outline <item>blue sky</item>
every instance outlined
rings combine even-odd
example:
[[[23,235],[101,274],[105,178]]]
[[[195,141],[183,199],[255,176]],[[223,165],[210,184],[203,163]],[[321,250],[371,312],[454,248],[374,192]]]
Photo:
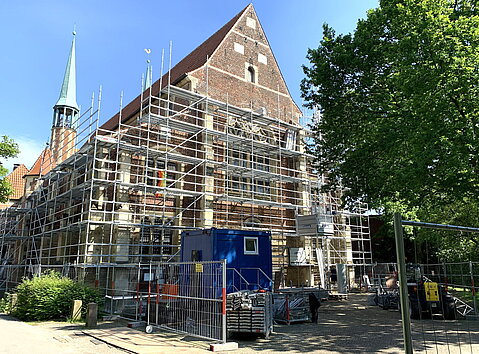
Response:
[[[168,51],[169,41],[173,41],[172,64],[174,65],[244,8],[251,1],[239,0],[180,0],[174,1],[158,0],[74,1],[24,0],[24,1],[0,1],[0,135],[8,135],[18,142],[22,152],[18,159],[3,160],[4,166],[10,169],[13,163],[21,162],[30,167],[49,138],[52,118],[52,108],[58,98],[72,37],[71,33],[75,23],[77,34],[77,102],[82,107],[87,108],[90,103],[92,92],[98,93],[99,85],[103,87],[101,121],[105,121],[118,111],[120,92],[123,91],[125,104],[138,95],[141,87],[141,76],[146,66],[144,48],[150,48],[155,81],[160,75],[161,49]],[[255,8],[292,95],[297,103],[301,104],[299,85],[303,76],[301,65],[306,63],[305,57],[308,48],[316,48],[322,35],[322,24],[326,22],[340,34],[353,31],[359,18],[364,18],[368,9],[376,7],[378,0],[260,0],[252,2]]]

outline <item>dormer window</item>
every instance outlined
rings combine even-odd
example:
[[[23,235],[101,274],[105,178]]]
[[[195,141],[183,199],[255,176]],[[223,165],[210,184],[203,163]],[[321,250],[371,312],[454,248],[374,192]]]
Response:
[[[255,71],[253,67],[251,66],[249,66],[248,69],[248,78],[250,82],[255,83],[256,81],[255,75]]]

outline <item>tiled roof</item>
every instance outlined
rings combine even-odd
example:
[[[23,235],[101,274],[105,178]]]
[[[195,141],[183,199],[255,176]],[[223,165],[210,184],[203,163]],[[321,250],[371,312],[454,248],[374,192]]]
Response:
[[[23,176],[29,172],[29,170],[24,164],[20,164],[18,167],[13,170],[10,174],[6,176],[7,179],[11,184],[14,190],[14,192],[10,197],[10,199],[19,199],[23,196],[24,192],[25,181],[23,177]]]
[[[170,81],[172,85],[178,82],[188,73],[203,66],[206,62],[208,57],[210,57],[234,25],[250,5],[248,5],[227,23],[210,37],[190,53],[171,69],[170,77]],[[141,95],[140,95],[122,109],[122,122],[126,121],[133,115],[139,111],[140,105]],[[100,127],[100,129],[109,130],[113,130],[118,127],[119,112]],[[151,89],[152,95],[158,96],[160,89],[160,80],[158,80],[152,85]],[[161,80],[163,89],[168,83],[168,73],[163,75]]]
[[[42,151],[42,152],[37,159],[30,170],[26,175],[29,176],[44,175],[48,173],[54,166],[52,166],[53,161],[52,160],[52,156],[51,151],[48,147]]]

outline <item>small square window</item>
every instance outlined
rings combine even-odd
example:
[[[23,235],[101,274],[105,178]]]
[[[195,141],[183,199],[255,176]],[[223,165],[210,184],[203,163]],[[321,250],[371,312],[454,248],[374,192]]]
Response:
[[[244,240],[244,254],[249,255],[258,255],[258,238],[256,237],[245,237]]]

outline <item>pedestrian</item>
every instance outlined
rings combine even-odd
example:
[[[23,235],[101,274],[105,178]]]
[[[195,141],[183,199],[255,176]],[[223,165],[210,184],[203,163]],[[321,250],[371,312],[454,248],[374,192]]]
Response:
[[[312,323],[318,323],[318,310],[321,305],[321,303],[320,301],[312,291],[309,295],[309,304],[311,315],[311,319]]]
[[[330,269],[330,280],[332,284],[335,284],[337,281],[337,271],[335,266],[331,266]]]

